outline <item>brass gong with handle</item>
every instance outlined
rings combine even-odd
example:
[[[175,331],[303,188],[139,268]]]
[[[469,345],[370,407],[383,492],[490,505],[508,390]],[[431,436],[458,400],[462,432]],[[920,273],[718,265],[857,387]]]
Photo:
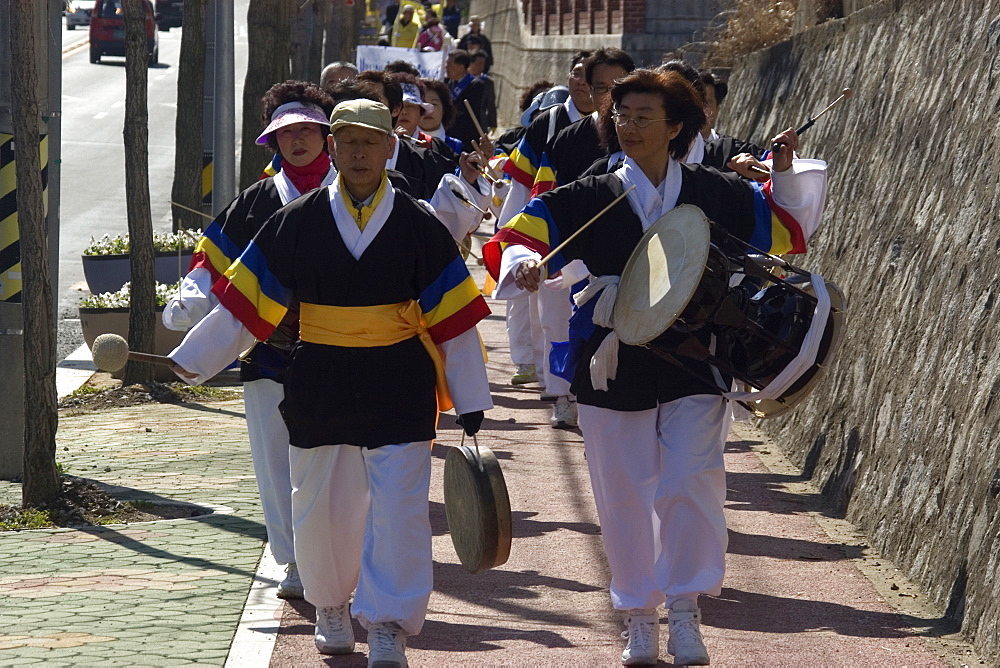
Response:
[[[444,472],[444,497],[447,522],[455,550],[463,566],[471,573],[475,574],[503,564],[509,557],[511,545],[511,509],[505,481],[496,456],[489,448],[479,446],[475,438],[473,447],[465,445],[464,434],[462,444],[450,447],[446,456]]]

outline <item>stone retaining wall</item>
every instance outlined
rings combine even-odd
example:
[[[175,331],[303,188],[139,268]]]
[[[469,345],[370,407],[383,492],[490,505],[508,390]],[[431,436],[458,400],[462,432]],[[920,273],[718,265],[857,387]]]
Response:
[[[727,133],[763,142],[781,128],[798,125],[850,86],[855,97],[823,118],[803,137],[801,154],[830,161],[830,188],[824,224],[800,264],[841,285],[849,297],[849,329],[842,349],[823,384],[789,417],[765,421],[762,426],[793,450],[790,455],[849,519],[868,531],[873,544],[921,584],[993,664],[1000,664],[1000,339],[1000,309],[996,308],[1000,267],[1000,162],[996,158],[1000,128],[1000,0],[886,0],[797,35],[793,40],[752,55],[733,72],[720,126]]]

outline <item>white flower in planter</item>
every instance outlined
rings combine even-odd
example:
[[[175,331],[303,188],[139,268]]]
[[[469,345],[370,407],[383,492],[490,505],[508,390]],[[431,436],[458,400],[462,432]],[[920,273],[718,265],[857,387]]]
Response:
[[[153,233],[153,242],[154,252],[167,252],[192,251],[202,234],[202,229],[197,230],[181,230],[169,233]],[[112,235],[106,234],[99,239],[91,238],[90,243],[83,251],[83,256],[104,255],[124,255],[130,252],[129,234]]]
[[[107,292],[82,299],[79,304],[79,308],[130,308],[130,282],[126,282],[117,292]],[[164,307],[179,291],[179,283],[169,284],[155,283],[155,301],[157,307]]]

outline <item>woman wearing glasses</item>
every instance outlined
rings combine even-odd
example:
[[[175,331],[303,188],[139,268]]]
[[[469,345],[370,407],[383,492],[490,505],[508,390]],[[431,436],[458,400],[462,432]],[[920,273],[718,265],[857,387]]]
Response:
[[[726,491],[723,449],[732,418],[729,406],[716,387],[694,379],[714,377],[707,364],[685,360],[689,375],[642,346],[619,345],[616,372],[591,379],[591,359],[611,330],[588,321],[585,307],[577,312],[570,330],[583,332],[584,342],[572,376],[592,485],[612,577],[610,592],[614,608],[624,611],[628,643],[622,655],[623,665],[655,665],[659,652],[659,605],[666,607],[670,630],[667,649],[677,665],[705,665],[710,661],[699,629],[698,595],[720,595],[728,537],[723,512]],[[774,159],[771,185],[766,187],[699,165],[678,163],[705,121],[703,100],[678,73],[638,70],[618,81],[611,90],[612,104],[601,113],[611,116],[618,140],[626,156],[623,167],[611,173],[586,177],[536,197],[483,248],[488,267],[499,271],[499,298],[537,289],[540,281],[572,259],[582,259],[595,277],[619,277],[646,228],[678,204],[694,204],[733,235],[782,252],[779,241],[792,238],[801,246],[820,220],[826,175],[821,166],[791,166],[798,136],[790,129],[772,139],[786,145]],[[626,197],[569,244],[543,268],[537,260],[634,185]],[[785,230],[772,229],[772,211],[779,211]]]

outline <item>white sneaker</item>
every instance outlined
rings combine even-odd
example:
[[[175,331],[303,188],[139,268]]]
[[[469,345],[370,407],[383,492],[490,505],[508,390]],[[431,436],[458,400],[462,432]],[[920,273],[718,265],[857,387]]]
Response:
[[[327,654],[349,654],[354,652],[355,644],[353,629],[349,612],[349,605],[346,603],[339,606],[316,608],[315,644],[320,653]]]
[[[405,642],[406,634],[394,623],[387,624],[373,624],[368,630],[368,644],[369,648],[368,663],[368,668],[407,668],[408,664],[405,654]]]
[[[701,616],[700,609],[695,602],[685,599],[679,599],[668,609],[669,635],[667,650],[674,657],[674,665],[710,665],[709,656],[700,631],[700,624]]]
[[[304,595],[304,589],[298,571],[296,563],[293,562],[286,565],[285,571],[286,573],[285,577],[278,585],[276,594],[278,598],[287,600],[296,599],[303,599]]]
[[[629,641],[621,657],[622,665],[656,665],[659,653],[659,618],[655,610],[634,609],[629,611],[625,619],[626,631],[620,635]]]
[[[511,380],[511,385],[519,385],[538,382],[537,373],[535,364],[518,364],[517,369]]]
[[[552,417],[550,421],[553,427],[557,429],[570,429],[578,426],[577,405],[575,401],[570,400],[568,396],[561,396],[557,398]]]

